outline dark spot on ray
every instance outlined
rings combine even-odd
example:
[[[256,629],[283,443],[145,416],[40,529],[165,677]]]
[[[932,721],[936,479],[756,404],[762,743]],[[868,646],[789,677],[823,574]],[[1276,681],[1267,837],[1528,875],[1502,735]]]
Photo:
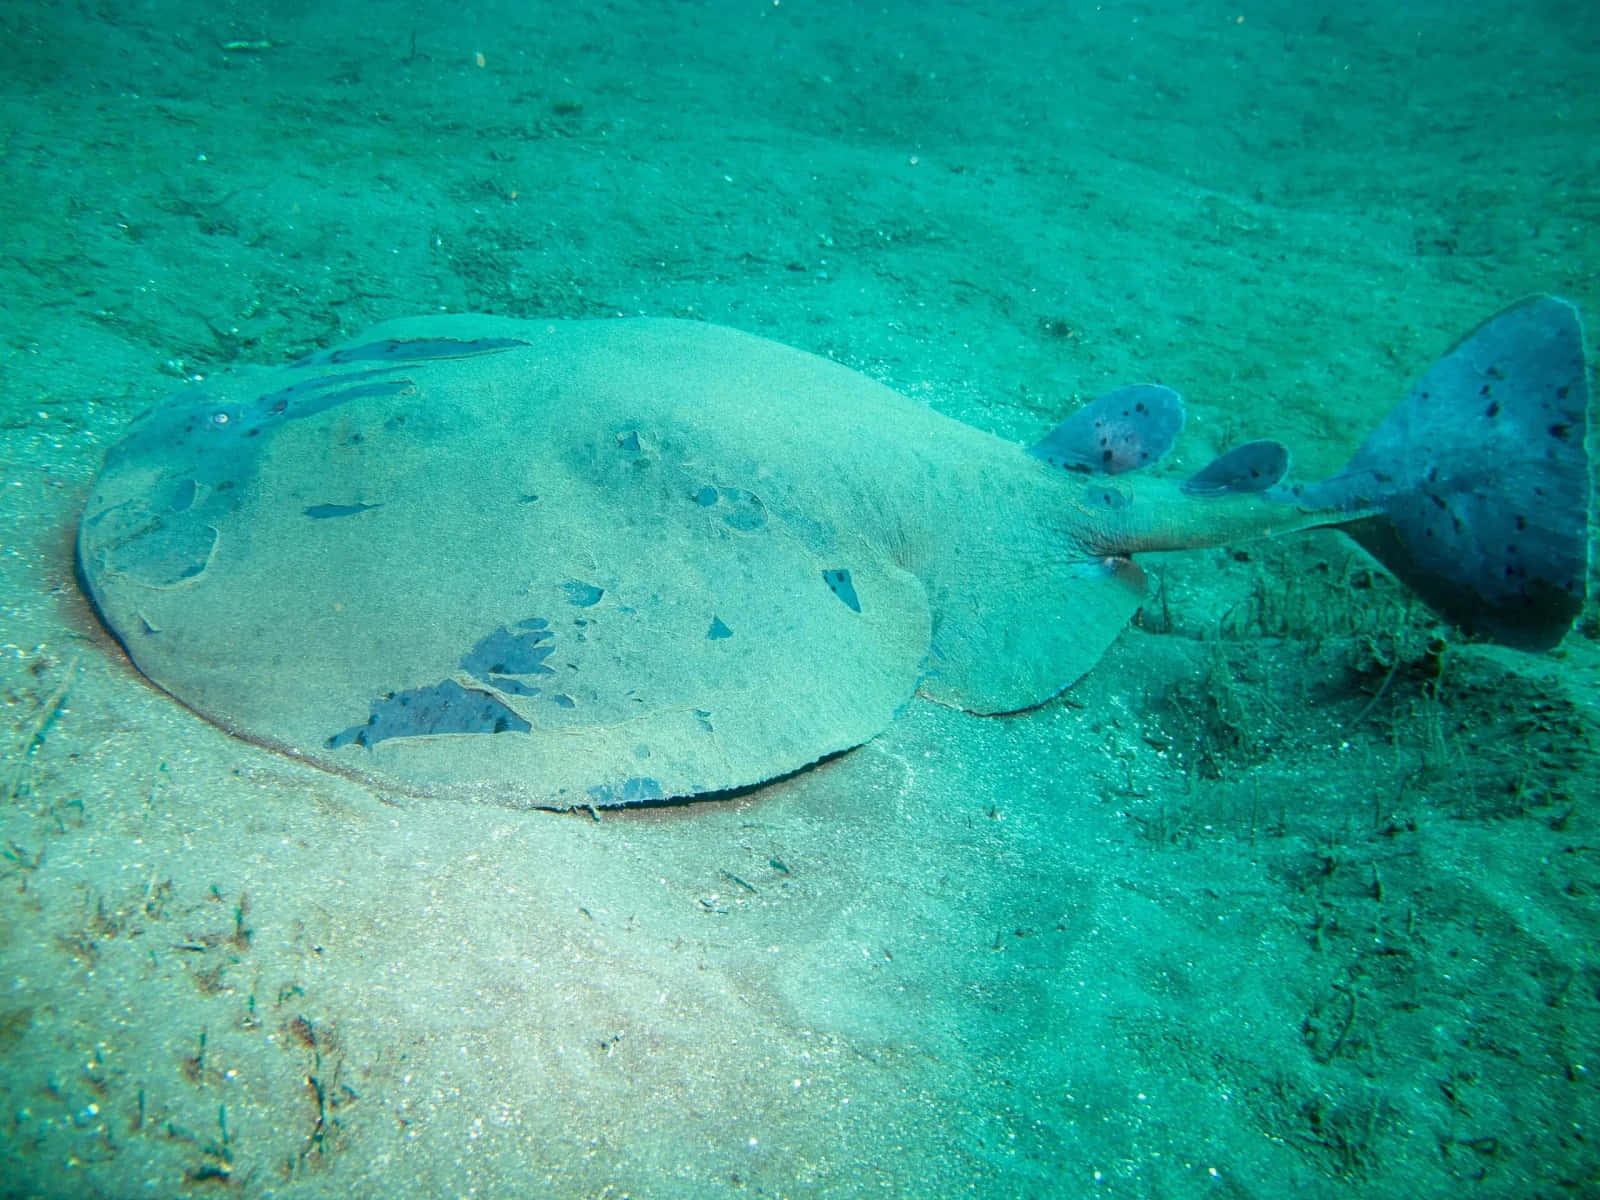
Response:
[[[503,693],[531,698],[540,696],[543,692],[541,688],[509,675],[495,675],[483,681],[490,684]]]
[[[532,727],[497,698],[484,692],[465,688],[451,679],[436,684],[392,693],[372,703],[369,717],[364,724],[350,727],[330,737],[326,744],[330,750],[353,744],[368,747],[392,738],[451,734],[529,732]]]
[[[823,579],[831,591],[848,607],[858,613],[862,610],[853,584],[849,570],[839,568],[821,571]]]
[[[536,695],[538,690],[528,691],[530,685],[508,677],[554,674],[554,670],[545,662],[554,649],[553,634],[545,628],[534,628],[515,631],[502,626],[479,640],[459,661],[462,669],[483,682],[517,694]]]
[[[577,607],[591,607],[599,602],[604,594],[604,589],[594,585],[580,581],[572,580],[561,585],[568,598],[568,603]]]

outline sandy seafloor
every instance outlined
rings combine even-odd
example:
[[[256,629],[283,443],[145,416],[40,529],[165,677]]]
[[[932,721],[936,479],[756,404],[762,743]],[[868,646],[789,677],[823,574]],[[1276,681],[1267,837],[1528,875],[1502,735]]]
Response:
[[[1284,438],[1305,477],[1328,471],[1452,339],[1516,296],[1551,290],[1600,315],[1600,14],[1587,0],[1522,3],[639,3],[12,3],[0,8],[0,460],[0,693],[4,700],[0,881],[0,1192],[7,1196],[1031,1197],[1600,1195],[1600,981],[1594,617],[1556,653],[1534,656],[1462,643],[1334,533],[1150,563],[1165,589],[1089,678],[1037,712],[987,721],[919,702],[859,751],[741,799],[593,818],[459,806],[378,793],[227,737],[145,684],[94,621],[72,574],[73,529],[99,459],[134,413],[231,362],[277,362],[391,316],[466,308],[520,316],[672,315],[723,322],[841,360],[957,418],[1022,442],[1115,383],[1154,378],[1183,388],[1192,408],[1176,472],[1249,435]]]

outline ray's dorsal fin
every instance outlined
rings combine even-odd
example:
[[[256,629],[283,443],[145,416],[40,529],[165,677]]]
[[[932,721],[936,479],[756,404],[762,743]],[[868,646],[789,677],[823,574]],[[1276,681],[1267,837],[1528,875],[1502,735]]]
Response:
[[[1188,495],[1202,498],[1219,495],[1264,492],[1278,484],[1287,474],[1290,458],[1287,448],[1281,443],[1271,440],[1259,440],[1242,444],[1220,455],[1181,485],[1181,490]]]
[[[1140,384],[1123,387],[1098,397],[1067,417],[1028,451],[1034,457],[1064,469],[1114,475],[1150,465],[1168,452],[1184,424],[1184,405],[1179,393],[1163,385]]]

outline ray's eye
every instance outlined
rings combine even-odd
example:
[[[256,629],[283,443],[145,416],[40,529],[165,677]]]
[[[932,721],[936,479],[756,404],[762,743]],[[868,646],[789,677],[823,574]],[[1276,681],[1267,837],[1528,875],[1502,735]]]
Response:
[[[209,418],[209,423],[216,428],[220,428],[228,426],[232,420],[231,414],[226,410],[217,410],[212,412]]]

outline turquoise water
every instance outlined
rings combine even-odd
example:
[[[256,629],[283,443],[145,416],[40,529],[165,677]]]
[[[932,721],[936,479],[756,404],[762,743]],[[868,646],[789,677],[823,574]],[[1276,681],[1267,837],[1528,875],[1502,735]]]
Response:
[[[1594,164],[1600,21],[1586,5],[855,5],[784,2],[654,5],[12,5],[0,13],[4,524],[0,526],[0,784],[0,1178],[4,1195],[847,1196],[1572,1196],[1600,1188],[1593,1136],[1597,1018],[1593,607],[1558,651],[1534,656],[1460,639],[1337,534],[1145,560],[1159,591],[1096,669],[1058,700],[1018,717],[985,720],[916,700],[874,741],[818,768],[732,799],[591,817],[426,801],[330,775],[226,735],[145,684],[96,621],[72,574],[74,529],[103,456],[138,412],[235,365],[282,362],[393,317],[455,310],[532,317],[670,316],[715,321],[833,358],[951,416],[1016,442],[1033,441],[1087,398],[1133,380],[1180,387],[1190,419],[1167,471],[1186,474],[1245,438],[1281,438],[1305,478],[1328,474],[1453,339],[1517,296],[1548,291],[1600,312]]]

